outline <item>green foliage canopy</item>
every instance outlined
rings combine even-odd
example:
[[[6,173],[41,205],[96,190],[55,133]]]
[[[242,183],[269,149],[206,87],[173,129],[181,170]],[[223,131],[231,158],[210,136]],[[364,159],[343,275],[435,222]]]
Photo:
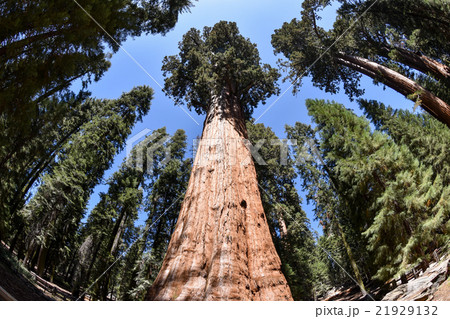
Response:
[[[173,97],[177,104],[186,103],[189,108],[194,108],[198,114],[207,112],[213,96],[221,96],[225,92],[237,98],[247,117],[249,117],[259,102],[263,102],[273,94],[278,94],[278,88],[275,82],[279,76],[278,71],[267,64],[261,64],[259,54],[255,44],[251,43],[249,39],[241,36],[235,22],[221,21],[213,27],[205,27],[202,34],[199,30],[193,28],[186,33],[179,45],[179,55],[165,57],[162,69],[166,77],[165,88],[167,94]]]

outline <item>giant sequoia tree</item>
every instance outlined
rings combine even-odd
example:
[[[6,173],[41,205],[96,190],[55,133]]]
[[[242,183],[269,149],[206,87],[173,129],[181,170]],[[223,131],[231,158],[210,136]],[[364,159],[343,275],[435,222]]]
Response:
[[[450,83],[450,75],[448,47],[448,39],[445,35],[450,25],[448,17],[450,9],[446,1],[435,1],[417,0],[411,1],[411,6],[404,1],[381,0],[376,2],[339,0],[342,4],[333,28],[327,31],[317,25],[318,11],[332,1],[326,0],[307,0],[302,3],[303,10],[301,20],[294,19],[277,30],[271,39],[277,53],[281,53],[289,60],[284,64],[290,67],[290,77],[297,88],[301,83],[298,77],[302,75],[311,75],[313,84],[333,94],[339,92],[341,83],[346,93],[351,97],[362,95],[363,91],[359,87],[359,81],[362,74],[372,78],[375,83],[380,83],[391,88],[419,104],[430,114],[450,126],[450,98],[448,94]]]
[[[256,106],[278,91],[275,82],[279,76],[276,70],[267,65],[261,65],[259,55],[255,45],[241,35],[235,23],[221,21],[213,27],[205,27],[202,33],[194,28],[186,33],[179,45],[180,54],[165,58],[163,68],[166,75],[170,74],[165,83],[166,91],[179,103],[183,102],[200,113],[206,113],[201,141],[199,145],[184,202],[161,269],[147,296],[152,300],[292,300],[289,287],[281,271],[281,264],[272,241],[261,201],[254,166],[249,149],[244,143],[247,133],[245,122]]]

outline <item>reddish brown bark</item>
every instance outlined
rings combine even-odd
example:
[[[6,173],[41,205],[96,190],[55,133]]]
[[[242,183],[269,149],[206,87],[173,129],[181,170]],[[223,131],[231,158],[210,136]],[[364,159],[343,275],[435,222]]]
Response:
[[[272,241],[259,193],[255,169],[250,152],[244,144],[244,139],[247,135],[241,107],[229,97],[222,99],[214,98],[206,118],[201,141],[199,145],[184,202],[161,269],[147,296],[147,300],[292,300],[291,293],[281,269],[281,264]]]
[[[393,48],[385,46],[381,48],[380,53],[384,56],[388,58],[391,53],[395,53],[396,60],[425,74],[430,74],[437,79],[439,79],[448,82],[450,79],[450,68],[447,66],[437,61],[419,53],[412,52],[408,50],[401,48],[397,47]]]
[[[337,54],[336,61],[342,65],[346,66],[356,71],[366,75],[380,82],[402,94],[406,97],[418,93],[421,101],[421,106],[428,112],[436,118],[450,127],[450,106],[445,102],[427,90],[416,82],[401,74],[384,66],[364,58],[343,54]]]

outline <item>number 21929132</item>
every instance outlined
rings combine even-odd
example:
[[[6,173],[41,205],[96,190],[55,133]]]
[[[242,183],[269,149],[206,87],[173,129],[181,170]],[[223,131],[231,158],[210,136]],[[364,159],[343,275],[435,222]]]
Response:
[[[394,315],[394,316],[399,315],[406,315],[404,316],[413,315],[422,315],[426,316],[433,315],[437,315],[437,306],[376,306],[377,310],[376,315],[381,315],[385,316]]]

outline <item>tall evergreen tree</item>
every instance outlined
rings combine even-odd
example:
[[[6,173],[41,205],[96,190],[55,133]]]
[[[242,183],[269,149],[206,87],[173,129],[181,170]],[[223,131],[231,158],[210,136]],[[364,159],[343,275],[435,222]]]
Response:
[[[320,143],[315,131],[308,125],[297,122],[294,127],[286,126],[287,136],[297,142],[293,147],[296,157],[295,165],[302,181],[302,188],[306,193],[307,203],[314,203],[315,216],[323,227],[324,235],[318,245],[331,245],[332,249],[325,248],[321,246],[320,250],[325,249],[334,253],[333,260],[329,260],[329,276],[335,284],[349,280],[343,270],[353,274],[363,293],[366,294],[363,278],[361,273],[363,261],[367,258],[364,242],[357,230],[361,228],[361,225],[357,225],[354,218],[349,218],[350,213],[348,205],[349,200],[346,194],[339,194],[340,183],[329,166],[328,162],[324,159],[325,155],[320,149]],[[316,253],[319,265],[322,252]]]
[[[174,230],[175,226],[187,186],[192,164],[191,158],[185,159],[186,145],[186,136],[184,130],[177,130],[170,139],[165,139],[164,144],[160,144],[158,149],[153,152],[155,163],[150,179],[146,186],[148,190],[144,210],[147,214],[147,219],[141,237],[137,243],[138,251],[131,279],[128,284],[126,298],[141,300],[159,272],[163,258],[168,246],[170,238]],[[167,154],[169,150],[170,159],[165,158]]]
[[[0,151],[3,155],[0,161],[0,173],[2,177],[0,188],[0,219],[5,222],[10,220],[11,216],[15,219],[12,222],[16,228],[20,228],[17,219],[16,212],[21,209],[26,199],[26,195],[42,174],[49,170],[56,156],[74,133],[78,132],[83,124],[91,120],[97,112],[101,111],[101,105],[91,98],[82,104],[83,97],[67,94],[59,97],[54,97],[43,102],[43,108],[52,111],[44,114],[32,124],[32,135],[27,135],[16,139],[8,134],[8,124],[2,121],[0,125],[3,133],[1,137],[2,141]],[[8,227],[0,227],[0,236],[8,233]],[[8,143],[13,143],[13,151],[7,148]],[[58,124],[65,115],[67,119],[63,123]],[[70,105],[71,111],[67,113],[67,105]]]
[[[100,201],[90,215],[84,230],[84,244],[94,253],[85,261],[80,258],[77,275],[74,279],[74,293],[78,296],[82,288],[86,289],[94,282],[93,291],[86,291],[95,299],[105,300],[111,291],[115,291],[117,298],[126,300],[142,299],[143,294],[156,275],[177,217],[186,186],[191,164],[189,159],[184,159],[186,143],[186,136],[183,130],[177,130],[171,138],[164,127],[155,131],[134,147],[122,166],[110,179],[108,193],[102,193]],[[138,214],[149,213],[145,226],[137,228],[134,224]],[[123,260],[116,261],[119,255],[127,253]],[[147,254],[152,256],[151,263],[147,262]],[[144,195],[149,198],[144,201]],[[110,266],[115,262],[114,267]]]
[[[375,278],[385,280],[395,275],[400,275],[406,271],[409,264],[426,260],[428,255],[438,244],[435,239],[436,234],[444,233],[448,219],[448,205],[445,199],[449,190],[442,182],[440,177],[433,178],[432,169],[421,164],[405,146],[398,145],[384,134],[377,131],[372,133],[367,120],[358,117],[341,105],[322,101],[308,101],[307,105],[309,112],[317,124],[321,140],[320,147],[324,152],[324,158],[331,169],[337,181],[338,194],[347,198],[346,204],[349,212],[348,219],[356,224],[352,227],[367,237],[367,248],[374,253],[374,262],[377,267]]]
[[[102,199],[103,203],[100,204],[99,209],[103,209],[99,213],[103,215],[107,214],[111,214],[107,235],[105,242],[99,255],[98,264],[93,275],[98,279],[92,293],[95,299],[106,300],[114,276],[111,275],[113,271],[107,271],[110,266],[116,259],[119,255],[122,242],[127,230],[133,227],[134,223],[138,216],[138,212],[142,203],[143,189],[142,191],[143,177],[134,167],[128,167],[126,164],[114,173],[109,182],[108,192],[102,195]]]
[[[267,65],[261,65],[259,55],[255,45],[241,35],[235,23],[222,21],[211,27],[205,27],[203,33],[193,28],[185,34],[179,45],[180,54],[164,58],[163,72],[170,75],[165,82],[165,90],[179,103],[183,102],[200,113],[207,113],[201,140],[196,156],[189,184],[179,217],[160,271],[146,298],[154,300],[288,300],[292,298],[289,288],[281,271],[281,264],[272,241],[260,197],[254,165],[249,151],[242,140],[247,137],[245,122],[259,102],[278,92],[275,82],[279,75],[276,70]]]
[[[259,161],[255,162],[256,172],[261,193],[262,202],[274,243],[281,260],[283,273],[288,281],[294,300],[307,300],[313,298],[313,285],[311,263],[313,259],[314,240],[309,228],[309,221],[301,207],[301,200],[295,187],[296,174],[293,165],[293,160],[290,153],[289,141],[279,139],[271,129],[261,124],[254,124],[248,120],[247,127],[250,143],[255,147]]]
[[[0,187],[0,220],[7,221],[23,204],[25,195],[36,180],[52,161],[59,150],[67,141],[71,134],[77,132],[82,124],[92,120],[92,116],[85,114],[92,105],[89,101],[83,104],[89,94],[86,90],[88,84],[93,80],[98,80],[109,67],[110,52],[114,53],[118,51],[122,42],[130,36],[137,36],[147,33],[165,33],[175,26],[179,14],[190,9],[191,0],[161,0],[141,1],[123,0],[101,1],[94,0],[62,1],[15,1],[5,0],[0,6],[0,108],[0,173],[2,180]],[[77,94],[71,93],[69,87],[77,79],[82,81],[82,90]],[[3,221],[0,226],[0,238],[8,235],[8,228]],[[85,106],[81,111],[80,105]]]
[[[1,7],[0,41],[2,45],[0,52],[0,79],[1,83],[0,96],[1,105],[0,112],[11,115],[32,116],[36,103],[68,87],[73,80],[81,77],[98,79],[109,66],[108,56],[105,52],[107,45],[114,53],[128,36],[138,36],[144,33],[164,33],[173,28],[180,13],[189,8],[191,1],[187,0],[165,1],[146,1],[116,0],[107,2],[79,0],[70,2],[64,1],[36,1],[30,2],[4,1]]]
[[[25,214],[30,226],[28,237],[28,256],[39,247],[38,274],[43,275],[48,249],[53,245],[58,249],[64,242],[63,238],[75,233],[83,216],[86,205],[93,189],[101,180],[103,174],[110,166],[115,155],[122,149],[126,139],[136,121],[140,120],[149,110],[153,91],[147,87],[141,87],[124,94],[118,100],[99,100],[94,103],[102,104],[102,113],[89,122],[82,126],[82,130],[71,139],[59,155],[58,161],[53,168],[43,179],[42,185],[38,189],[36,194],[27,206]]]
[[[391,136],[398,145],[406,145],[408,148],[421,163],[433,168],[434,176],[440,176],[444,184],[450,185],[450,159],[447,155],[447,151],[450,146],[450,132],[447,127],[427,114],[414,114],[406,110],[394,109],[376,101],[359,100],[358,102],[361,108],[378,130],[385,132]]]
[[[375,101],[370,101],[360,100],[359,103],[367,116],[375,125],[378,129],[383,131],[390,135],[397,144],[406,146],[409,150],[423,165],[431,168],[432,172],[431,179],[439,181],[442,185],[438,189],[441,187],[447,189],[450,184],[450,160],[447,155],[450,138],[450,132],[447,127],[430,116],[426,114],[413,114],[405,110],[395,110]],[[441,209],[434,209],[432,214],[426,218],[422,226],[422,234],[426,237],[434,236],[434,240],[433,247],[440,247],[449,248],[448,239],[450,227],[450,217],[448,211],[445,210],[445,203],[441,202],[439,206],[444,207]],[[434,201],[427,202],[427,206],[430,207],[438,200],[437,193]],[[441,199],[444,198],[442,194]]]
[[[419,104],[430,114],[450,126],[450,97],[448,93],[450,74],[448,63],[448,51],[439,50],[439,47],[446,46],[448,41],[443,41],[442,36],[434,42],[423,41],[423,34],[427,34],[430,30],[426,23],[418,22],[414,25],[414,11],[409,8],[404,11],[405,5],[402,1],[340,1],[344,3],[338,11],[338,16],[333,29],[326,31],[317,25],[318,11],[332,1],[310,0],[302,2],[303,11],[301,20],[294,19],[275,32],[272,38],[272,43],[277,53],[281,53],[288,59],[283,64],[290,67],[290,78],[297,89],[301,84],[300,75],[311,75],[313,84],[331,93],[338,93],[342,82],[345,91],[351,98],[362,94],[363,90],[359,89],[359,81],[362,74],[370,77],[377,83],[384,84]],[[450,8],[441,1],[433,2],[422,0],[413,0],[415,6],[422,5],[421,14],[428,17],[427,21],[433,21],[433,25],[438,24],[441,29],[448,29],[448,15]],[[408,20],[408,27],[399,26],[399,21],[403,21]],[[391,24],[394,19],[398,22]]]

